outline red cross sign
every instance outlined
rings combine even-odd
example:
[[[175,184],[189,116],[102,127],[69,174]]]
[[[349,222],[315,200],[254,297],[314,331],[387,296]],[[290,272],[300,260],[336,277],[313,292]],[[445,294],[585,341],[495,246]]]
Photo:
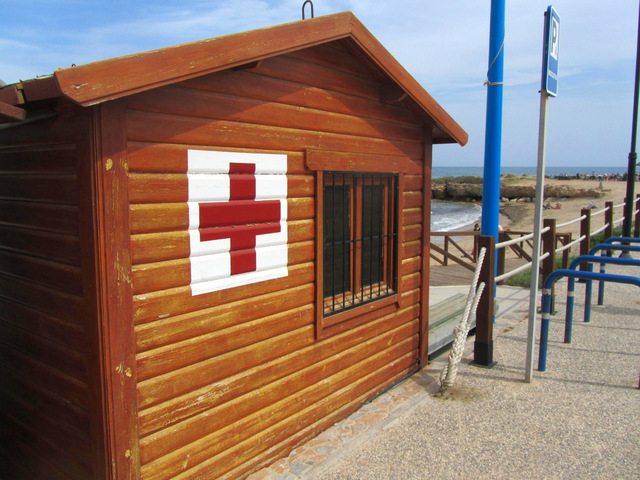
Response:
[[[282,277],[288,275],[287,226],[287,155],[189,150],[187,176],[189,188],[188,192],[191,281],[190,285],[193,296],[201,294]]]
[[[215,240],[230,237],[231,275],[249,272],[256,270],[256,239],[257,235],[280,232],[280,200],[255,201],[256,189],[255,164],[249,164],[231,163],[229,172],[230,180],[230,202],[199,203],[200,217],[200,237],[201,241]]]

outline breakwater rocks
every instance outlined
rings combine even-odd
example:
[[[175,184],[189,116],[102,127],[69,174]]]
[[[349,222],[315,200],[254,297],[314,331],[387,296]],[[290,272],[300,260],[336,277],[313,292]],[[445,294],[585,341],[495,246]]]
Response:
[[[432,198],[440,200],[463,201],[477,201],[482,199],[482,193],[483,187],[482,183],[467,183],[447,182],[432,185]],[[562,185],[545,185],[544,199],[583,198],[599,198],[604,196],[605,192],[598,188],[591,188],[587,189],[574,187],[564,184]],[[535,198],[535,184],[529,185],[501,185],[500,194],[501,198],[511,201],[515,200],[530,201]]]

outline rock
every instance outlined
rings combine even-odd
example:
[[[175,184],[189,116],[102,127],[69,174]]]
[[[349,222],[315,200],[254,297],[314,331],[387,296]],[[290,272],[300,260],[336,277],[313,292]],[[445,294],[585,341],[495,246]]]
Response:
[[[457,183],[450,182],[445,184],[432,184],[432,198],[440,200],[469,201],[476,201],[482,199],[483,189],[483,184]],[[597,189],[587,189],[575,188],[569,185],[565,184],[563,185],[549,185],[545,186],[544,197],[567,198],[600,198],[606,193]],[[500,193],[501,199],[505,201],[513,200],[531,202],[535,197],[535,185],[502,185]]]

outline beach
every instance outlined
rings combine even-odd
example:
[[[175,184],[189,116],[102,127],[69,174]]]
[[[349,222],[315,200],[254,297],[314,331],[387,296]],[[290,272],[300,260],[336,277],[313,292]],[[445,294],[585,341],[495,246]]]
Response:
[[[581,208],[591,208],[593,215],[605,207],[605,202],[612,202],[616,205],[622,204],[626,195],[627,182],[623,181],[573,180],[546,179],[545,181],[545,188],[555,185],[568,186],[575,189],[594,190],[601,196],[597,197],[588,197],[566,198],[548,197],[544,199],[544,204],[550,204],[552,208],[543,209],[543,219],[552,218],[556,219],[558,225],[580,217]],[[532,231],[535,211],[535,202],[513,201],[501,201],[500,208],[500,223],[506,229],[517,231]],[[577,222],[561,229],[562,234],[570,232],[575,236],[580,232],[580,223]],[[592,219],[592,230],[604,225],[604,215],[600,214]],[[622,219],[623,211],[623,206],[614,210],[615,215],[614,220]],[[529,182],[535,186],[535,178],[525,177],[531,180],[522,180],[521,176],[519,182]],[[635,182],[635,193],[640,193],[639,189],[640,183]],[[560,208],[554,208],[558,203]]]
[[[562,224],[581,217],[581,209],[592,207],[592,231],[597,229],[604,225],[605,218],[603,213],[598,214],[605,206],[605,202],[611,202],[615,205],[623,204],[626,194],[627,182],[611,180],[567,179],[545,178],[545,189],[554,186],[569,187],[575,190],[591,190],[595,192],[594,196],[576,197],[546,197],[543,204],[549,204],[552,208],[543,209],[543,219],[552,218],[556,219],[557,224]],[[505,230],[521,232],[533,232],[535,205],[534,199],[525,198],[508,200],[503,198],[500,204],[500,213],[499,220],[500,224]],[[510,185],[535,186],[536,178],[525,175],[502,180],[508,181]],[[579,236],[580,228],[580,222],[576,222],[558,229],[558,233],[571,233],[574,239]],[[470,236],[455,237],[455,241],[467,251],[471,250],[473,242]],[[614,222],[622,218],[624,207],[614,208]],[[635,182],[635,195],[640,194],[640,182]],[[471,230],[474,225],[470,225],[463,230]]]

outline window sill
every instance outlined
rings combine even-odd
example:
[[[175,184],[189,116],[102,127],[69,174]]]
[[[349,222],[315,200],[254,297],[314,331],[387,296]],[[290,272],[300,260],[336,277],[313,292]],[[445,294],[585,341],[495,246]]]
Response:
[[[399,308],[398,302],[400,297],[396,293],[389,296],[358,306],[349,309],[326,317],[319,318],[317,324],[317,339],[323,339],[332,336],[359,325],[370,321],[372,312],[375,317],[380,315],[379,310],[389,307],[392,312]]]

